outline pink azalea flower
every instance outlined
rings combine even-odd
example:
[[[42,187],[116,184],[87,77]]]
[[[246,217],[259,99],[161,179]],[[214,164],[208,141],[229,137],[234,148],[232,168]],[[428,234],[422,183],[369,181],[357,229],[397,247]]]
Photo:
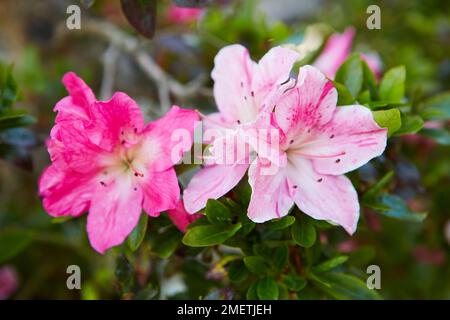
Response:
[[[215,59],[215,66],[212,72],[214,83],[213,93],[219,112],[208,116],[204,121],[206,130],[216,129],[216,137],[205,137],[205,142],[214,142],[218,138],[225,138],[224,129],[237,129],[242,125],[254,122],[263,107],[263,101],[267,99],[271,93],[279,88],[288,80],[293,65],[298,58],[298,54],[293,50],[277,47],[272,49],[257,63],[251,60],[247,49],[240,45],[231,45],[220,50]],[[248,152],[242,157],[236,157],[234,162],[221,165],[217,164],[208,165],[194,176],[184,192],[184,199],[186,210],[192,214],[205,207],[207,199],[216,199],[222,196],[232,189],[243,177],[249,166]],[[239,129],[233,133],[243,149],[245,142],[239,136]]]
[[[173,209],[167,210],[167,213],[170,219],[174,224],[181,232],[185,233],[187,228],[189,224],[198,219],[204,217],[204,215],[200,214],[189,214],[185,209],[184,204],[182,200],[179,200],[175,208]]]
[[[160,212],[174,208],[179,198],[180,189],[173,165],[181,158],[184,149],[177,154],[172,155],[172,148],[179,143],[171,139],[172,132],[177,129],[183,129],[192,134],[197,116],[196,111],[184,110],[174,106],[163,118],[145,125],[143,116],[137,104],[124,93],[118,92],[108,101],[97,101],[91,89],[73,73],[67,73],[62,80],[70,95],[57,102],[55,109],[58,113],[47,144],[52,163],[43,173],[39,182],[39,192],[43,199],[43,206],[50,215],[56,217],[70,215],[76,217],[89,210],[87,221],[87,230],[90,242],[94,249],[101,253],[113,246],[121,244],[136,225],[143,209],[151,216],[158,216]]]
[[[5,300],[9,298],[17,289],[18,285],[18,277],[16,272],[14,268],[10,266],[2,266],[4,267],[0,267],[0,300]]]
[[[337,93],[331,82],[317,69],[311,66],[305,66],[300,69],[296,87],[279,97],[275,110],[264,116],[270,120],[269,124],[264,120],[256,122],[256,126],[260,128],[268,125],[280,131],[280,141],[281,155],[287,157],[287,165],[279,167],[275,174],[263,174],[263,169],[272,164],[260,153],[249,169],[249,182],[252,188],[252,194],[248,210],[249,218],[258,223],[286,215],[294,203],[305,213],[318,220],[327,220],[343,226],[350,235],[355,231],[359,215],[359,204],[357,194],[349,179],[343,175],[365,164],[371,159],[380,155],[385,149],[387,137],[387,129],[380,128],[375,122],[369,109],[359,105],[336,107]]]
[[[336,33],[330,36],[318,58],[312,64],[328,77],[333,80],[336,73],[340,66],[343,64],[350,54],[354,36],[356,32],[353,27],[348,27],[342,34]],[[381,74],[381,61],[378,55],[374,53],[368,54],[361,54],[361,58],[366,61],[370,69],[374,72],[378,78]]]
[[[168,9],[167,14],[167,19],[172,22],[175,23],[188,23],[196,21],[200,17],[203,12],[203,9],[199,8],[187,8],[179,7],[175,5],[172,4]]]

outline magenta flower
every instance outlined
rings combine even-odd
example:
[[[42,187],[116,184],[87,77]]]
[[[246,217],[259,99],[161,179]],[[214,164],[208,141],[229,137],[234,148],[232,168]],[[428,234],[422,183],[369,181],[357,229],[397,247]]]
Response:
[[[224,129],[237,129],[242,125],[254,122],[263,107],[263,101],[267,99],[272,92],[276,90],[289,79],[290,72],[298,56],[295,51],[279,47],[272,48],[257,64],[251,60],[247,49],[240,45],[231,45],[220,50],[215,59],[215,66],[212,72],[212,77],[214,81],[214,96],[219,112],[211,114],[204,120],[205,130],[217,129],[215,138],[225,137]],[[186,209],[189,213],[194,213],[205,207],[208,199],[216,199],[222,196],[232,189],[243,177],[249,166],[248,153],[243,158],[235,157],[234,162],[221,165],[217,164],[208,165],[194,176],[184,192],[184,200]],[[233,133],[243,149],[246,142],[239,137],[239,129]],[[204,141],[213,143],[215,139],[205,136]]]
[[[379,127],[374,120],[370,110],[359,105],[336,107],[337,93],[331,82],[318,70],[311,66],[305,66],[300,69],[296,86],[279,97],[274,110],[262,115],[260,120],[254,125],[258,128],[270,127],[280,131],[280,154],[287,158],[286,165],[278,167],[274,174],[264,174],[263,169],[272,164],[261,152],[249,168],[249,182],[252,188],[252,194],[248,210],[248,217],[255,222],[262,222],[286,215],[294,203],[305,213],[317,220],[327,220],[343,226],[350,235],[355,231],[359,215],[359,204],[357,194],[349,179],[342,175],[363,165],[373,158],[381,155],[385,148],[387,137],[387,129]]]
[[[5,300],[9,298],[17,289],[18,285],[18,276],[14,268],[11,266],[5,265],[7,266],[4,266],[0,267],[0,300]]]
[[[175,23],[188,23],[193,22],[199,19],[204,10],[200,8],[187,8],[179,7],[175,5],[171,4],[168,9],[167,14],[167,19],[172,22]]]
[[[56,103],[55,109],[58,113],[47,144],[52,163],[43,173],[39,182],[39,192],[43,199],[43,206],[50,215],[55,217],[71,215],[76,217],[87,211],[87,230],[90,242],[94,249],[101,253],[113,246],[121,244],[137,224],[142,210],[151,216],[158,216],[160,212],[177,207],[180,190],[173,165],[181,159],[182,152],[189,148],[180,149],[177,154],[172,154],[172,148],[180,142],[171,140],[173,130],[186,130],[191,138],[197,116],[196,111],[184,110],[174,106],[163,118],[145,125],[141,111],[135,102],[125,94],[118,92],[108,101],[97,101],[90,88],[73,73],[67,73],[62,80],[70,95]]]
[[[189,224],[198,219],[204,217],[204,215],[200,214],[191,214],[186,211],[182,200],[179,200],[175,208],[173,209],[167,210],[167,213],[170,219],[173,223],[181,232],[185,233],[187,228]]]

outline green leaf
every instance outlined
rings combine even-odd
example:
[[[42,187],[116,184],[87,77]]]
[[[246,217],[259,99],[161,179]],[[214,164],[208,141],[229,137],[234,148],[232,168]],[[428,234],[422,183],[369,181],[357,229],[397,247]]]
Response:
[[[115,275],[118,281],[122,288],[122,289],[125,293],[130,291],[134,284],[134,275],[135,275],[133,267],[126,257],[125,254],[121,254],[117,257],[116,262],[116,264]]]
[[[299,276],[295,275],[287,275],[283,277],[283,281],[289,290],[297,292],[302,290],[306,285],[307,283],[305,279]]]
[[[121,0],[121,4],[122,10],[129,23],[141,34],[148,38],[152,38],[154,34],[155,26],[156,22],[157,0]]]
[[[238,283],[244,281],[248,276],[248,271],[243,261],[241,260],[235,260],[230,263],[228,271],[228,275],[231,282]]]
[[[266,223],[266,227],[271,230],[279,230],[287,228],[295,222],[295,217],[293,216],[284,216],[286,217],[275,219],[274,219]]]
[[[395,132],[400,129],[401,125],[401,115],[399,110],[395,108],[392,109],[375,111],[372,112],[374,117],[374,119],[377,123],[378,125],[384,128],[388,128],[388,136],[390,136]]]
[[[294,241],[299,245],[306,248],[311,247],[315,243],[316,239],[316,231],[313,225],[309,220],[302,217],[303,218],[298,218],[291,228],[291,234]]]
[[[333,84],[337,91],[338,95],[338,100],[337,105],[340,106],[351,105],[355,100],[355,99],[348,89],[342,84],[338,82],[334,81],[333,80]]]
[[[287,245],[283,245],[275,249],[275,251],[273,257],[273,263],[277,270],[282,271],[285,266],[287,265],[289,256],[289,250]]]
[[[368,203],[374,200],[375,196],[380,193],[381,190],[389,184],[392,179],[394,175],[394,171],[390,171],[384,175],[379,181],[365,192],[362,198],[362,200],[366,203]]]
[[[187,233],[183,237],[182,241],[185,245],[195,247],[202,247],[214,245],[222,243],[231,237],[242,227],[241,222],[231,226],[226,227],[221,225],[210,225],[193,227],[188,229]]]
[[[423,119],[419,116],[415,115],[407,115],[409,116],[402,115],[401,120],[401,127],[397,132],[396,130],[395,135],[413,134],[416,133],[421,130],[424,124],[424,123]]]
[[[208,220],[213,224],[222,225],[231,223],[232,217],[231,213],[227,206],[226,206],[219,201],[213,199],[209,199],[207,202],[205,212]]]
[[[426,120],[446,120],[450,119],[450,91],[434,96],[424,101],[421,112],[421,116]]]
[[[134,300],[151,300],[157,296],[158,292],[159,292],[157,288],[155,288],[150,285],[150,286],[137,292],[133,299]]]
[[[436,129],[426,128],[421,130],[420,134],[421,134],[430,138],[442,145],[450,145],[450,134],[447,130],[443,129]]]
[[[367,88],[368,90],[370,101],[376,98],[376,94],[377,82],[376,77],[368,65],[366,61],[362,60],[361,60],[363,71],[364,76],[363,87]]]
[[[271,277],[266,277],[264,278],[259,280],[257,284],[257,294],[260,300],[277,300],[279,296],[279,289],[276,280]]]
[[[352,54],[341,66],[337,72],[334,80],[342,84],[346,87],[353,97],[357,97],[362,87],[363,81],[363,69],[361,61],[359,54]]]
[[[395,195],[384,193],[378,197],[378,202],[387,207],[387,210],[376,210],[380,213],[386,216],[406,221],[417,222],[422,222],[426,218],[427,214],[425,213],[417,213],[410,210],[407,205],[403,199]]]
[[[6,110],[12,107],[13,103],[17,100],[18,96],[18,87],[16,82],[13,77],[12,73],[13,65],[9,65],[6,70],[0,62],[0,114]]]
[[[183,236],[183,235],[175,226],[171,226],[165,230],[161,233],[156,236],[152,250],[155,253],[160,257],[164,259],[172,255],[173,253],[178,247]]]
[[[34,123],[35,122],[35,118],[31,116],[27,115],[17,115],[13,114],[15,115],[9,115],[1,117],[0,118],[0,131],[7,129],[12,128],[27,126]]]
[[[248,300],[258,300],[257,289],[257,287],[258,283],[256,282],[249,287],[247,291],[246,298]]]
[[[128,237],[127,242],[129,247],[132,251],[136,251],[139,247],[143,240],[144,239],[147,228],[148,216],[146,213],[142,213],[141,215],[138,223]]]
[[[386,72],[382,79],[380,83],[379,92],[380,99],[391,103],[400,102],[404,96],[405,90],[405,80],[406,72],[404,66],[400,66],[393,68]]]
[[[269,270],[270,269],[264,258],[260,256],[248,256],[243,258],[246,268],[251,272],[258,275],[266,275]]]
[[[330,270],[344,263],[348,260],[348,256],[338,256],[325,261],[321,263],[313,268],[313,272],[318,273],[322,273]]]
[[[352,299],[359,300],[377,300],[381,299],[380,295],[375,291],[368,288],[365,282],[356,277],[352,275],[343,273],[335,272],[329,272],[318,278],[314,280],[318,287],[325,292],[331,296],[337,299],[342,300],[348,300]],[[326,283],[330,286],[323,285],[323,283]],[[319,278],[322,282],[317,281]]]
[[[0,265],[5,262],[13,258],[30,245],[33,238],[31,232],[25,230],[15,229],[10,229],[8,230],[3,230],[0,234]]]

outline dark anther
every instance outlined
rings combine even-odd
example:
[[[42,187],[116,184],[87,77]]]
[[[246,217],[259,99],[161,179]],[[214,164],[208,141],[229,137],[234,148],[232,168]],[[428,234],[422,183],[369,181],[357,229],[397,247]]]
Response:
[[[330,137],[330,139],[333,139],[335,135],[333,133]]]
[[[294,140],[290,140],[290,144],[294,143]]]
[[[134,132],[137,133],[137,128],[134,128]]]
[[[251,91],[251,96],[254,97],[255,93],[254,95],[254,91]]]
[[[338,159],[334,162],[338,163],[342,160]]]
[[[100,184],[105,187],[106,185],[106,183],[102,181],[100,181]]]
[[[244,85],[244,84],[241,80],[240,85],[242,88]]]
[[[132,189],[135,191],[137,191],[137,188],[135,187]]]
[[[241,121],[239,120],[236,121],[238,122],[236,123],[241,124]]]
[[[123,140],[122,139],[121,144],[125,144],[125,140]]]
[[[318,182],[320,182],[324,179],[321,178],[320,177],[317,181]]]
[[[296,185],[294,185],[293,188],[295,189],[299,186]]]

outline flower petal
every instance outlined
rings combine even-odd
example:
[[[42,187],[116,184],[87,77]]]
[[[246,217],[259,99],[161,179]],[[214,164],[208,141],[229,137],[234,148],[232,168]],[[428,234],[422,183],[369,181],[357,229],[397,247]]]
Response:
[[[39,181],[39,193],[43,200],[43,205],[45,209],[51,216],[55,217],[71,215],[72,216],[78,216],[87,211],[89,206],[92,195],[96,187],[94,175],[81,174],[70,170],[61,170],[54,165],[49,165],[42,174]]]
[[[121,244],[131,232],[138,222],[142,209],[142,204],[143,194],[141,189],[132,187],[132,180],[129,176],[124,176],[108,183],[97,187],[92,198],[91,204],[87,220],[87,230],[90,242],[93,248],[100,253],[104,253],[105,249]]]
[[[124,144],[128,143],[132,144],[135,143],[136,134],[140,133],[144,127],[144,119],[140,109],[133,99],[124,93],[116,92],[108,102],[98,101],[92,104],[91,108],[92,114],[92,121],[86,129],[92,141],[100,146],[105,150],[112,151],[119,143]]]
[[[356,229],[359,215],[359,206],[358,197],[356,191],[348,178],[344,176],[321,175],[315,172],[310,161],[306,159],[296,158],[290,159],[290,163],[287,168],[290,187],[293,194],[293,198],[297,206],[304,212],[315,219],[322,220],[328,220],[340,225],[350,234],[353,234]]]
[[[182,159],[183,153],[191,149],[193,141],[193,133],[198,121],[198,115],[194,110],[182,109],[177,106],[173,106],[169,112],[162,118],[149,124],[146,128],[144,133],[146,136],[142,149],[147,153],[146,158],[146,163],[152,163],[152,171],[163,171],[171,167]]]
[[[263,164],[260,159],[256,159],[251,165],[249,169],[249,182],[252,188],[252,193],[248,210],[248,217],[255,222],[264,222],[275,218],[279,218],[285,216],[294,203],[290,196],[288,182],[285,170],[270,164]]]
[[[66,120],[75,119],[89,120],[90,114],[89,107],[95,100],[95,96],[92,91],[81,78],[79,78],[74,72],[67,72],[64,76],[62,81],[68,91],[70,96],[64,98],[57,103],[54,109],[58,114],[55,121],[58,122]]]
[[[204,215],[200,214],[189,214],[185,209],[184,204],[182,200],[179,200],[175,208],[170,210],[167,210],[167,213],[170,219],[179,230],[184,233],[186,230],[189,224],[198,219],[204,217]]]
[[[342,34],[336,33],[330,36],[322,52],[316,60],[313,65],[326,75],[328,77],[332,79],[334,78],[335,74],[344,61],[345,61],[350,53],[354,35],[355,35],[355,29],[352,27],[348,27]]]
[[[386,146],[387,136],[387,128],[380,128],[374,120],[371,112],[368,108],[357,105],[338,107],[332,120],[324,126],[318,129],[318,135],[306,146],[301,148],[302,153],[318,156],[312,160],[315,170],[320,173],[338,175],[351,171],[363,165],[373,158],[382,154]]]
[[[208,199],[217,199],[224,195],[237,185],[238,183],[243,177],[249,165],[247,164],[236,164],[232,165],[212,165],[204,168],[194,175],[184,192],[184,201],[186,210],[190,213],[195,213],[205,207]]]
[[[266,98],[273,89],[289,80],[291,70],[294,64],[299,57],[299,55],[296,51],[278,46],[271,49],[263,56],[256,67],[253,82],[253,88],[257,106],[260,106],[261,102]]]
[[[180,190],[176,174],[174,169],[172,168],[161,172],[147,172],[145,179],[141,184],[141,186],[143,193],[143,207],[147,214],[151,216],[159,216],[160,212],[175,208],[180,195]]]
[[[215,58],[215,65],[211,75],[214,81],[214,86],[213,90],[216,103],[220,111],[228,122],[237,122],[235,121],[245,122],[253,120],[256,116],[259,108],[253,103],[252,90],[252,80],[256,64],[250,59],[249,54],[246,48],[240,45],[231,45],[221,49]]]
[[[278,125],[286,135],[286,140],[288,143],[293,139],[298,143],[300,143],[299,139],[303,140],[307,139],[312,128],[323,125],[331,120],[336,109],[337,97],[337,93],[331,82],[316,68],[307,65],[300,68],[297,84],[293,89],[289,90],[279,99],[275,109],[275,117]]]

